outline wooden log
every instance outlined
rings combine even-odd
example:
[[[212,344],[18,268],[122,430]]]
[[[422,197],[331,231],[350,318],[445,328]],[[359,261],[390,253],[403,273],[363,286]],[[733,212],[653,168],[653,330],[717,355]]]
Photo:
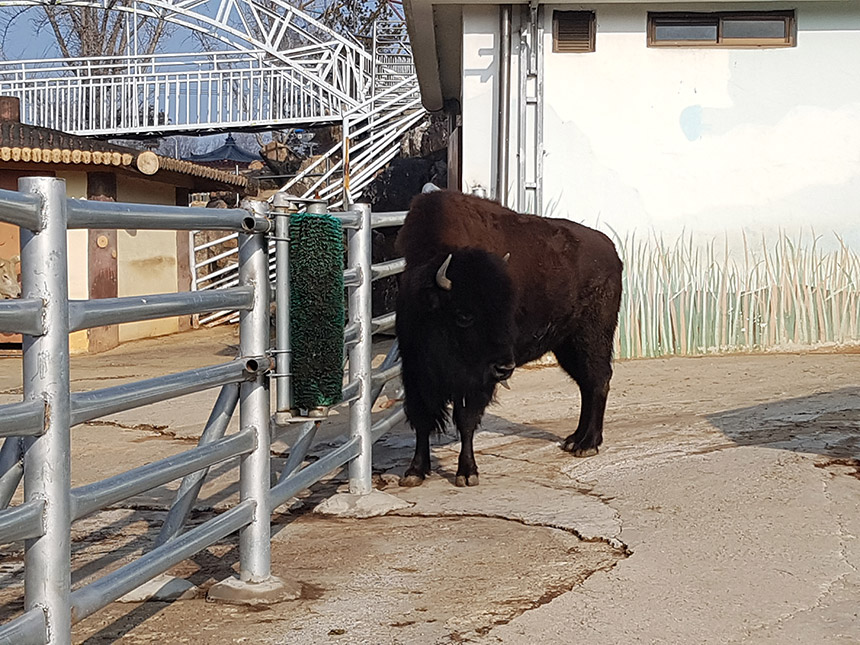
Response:
[[[150,151],[144,151],[137,156],[136,165],[140,172],[146,175],[154,175],[158,170],[160,165],[158,156],[154,153]]]

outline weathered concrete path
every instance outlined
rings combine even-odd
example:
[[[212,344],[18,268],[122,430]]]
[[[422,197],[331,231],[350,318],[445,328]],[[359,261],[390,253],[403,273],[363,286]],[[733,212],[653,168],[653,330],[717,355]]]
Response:
[[[482,484],[464,490],[452,486],[459,445],[448,435],[434,445],[434,473],[420,489],[400,488],[395,481],[411,457],[412,439],[405,427],[378,443],[375,465],[383,491],[405,502],[405,507],[380,518],[349,519],[310,512],[344,483],[342,474],[316,487],[274,518],[273,573],[302,583],[302,599],[255,610],[192,599],[170,603],[114,604],[76,628],[76,643],[445,643],[576,644],[663,643],[860,644],[860,353],[809,353],[618,362],[606,421],[606,442],[599,455],[580,461],[561,451],[557,443],[575,427],[579,397],[565,375],[555,368],[519,370],[488,415],[475,443]],[[189,448],[198,435],[215,394],[208,393],[104,419],[75,429],[74,478],[83,483]],[[236,341],[230,330],[215,330],[132,344],[100,356],[78,358],[72,365],[76,389],[87,389],[227,360]],[[114,567],[153,542],[174,487],[165,487],[76,524],[76,581],[89,579],[102,567]],[[234,541],[214,547],[172,572],[190,579],[202,592],[232,572],[238,557]],[[20,609],[21,553],[9,551],[0,560],[0,614],[4,620]],[[198,519],[235,502],[233,479],[215,468],[216,479],[203,489]],[[19,397],[20,371],[13,359],[0,360],[0,394],[8,401]],[[333,430],[323,433],[322,444],[335,440]]]

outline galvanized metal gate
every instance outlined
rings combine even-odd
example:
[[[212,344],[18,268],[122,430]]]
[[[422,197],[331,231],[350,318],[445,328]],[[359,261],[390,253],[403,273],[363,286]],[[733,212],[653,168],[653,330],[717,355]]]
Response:
[[[373,331],[393,324],[392,316],[371,320],[371,280],[403,270],[402,260],[371,266],[371,228],[402,223],[405,212],[372,217],[368,206],[357,206],[339,216],[348,235],[348,267],[344,275],[349,293],[349,321],[345,334],[349,368],[343,396],[349,407],[349,435],[341,445],[310,465],[301,466],[318,423],[306,420],[275,485],[271,485],[271,408],[268,384],[275,356],[284,356],[284,338],[273,353],[269,346],[270,284],[268,250],[270,234],[279,228],[274,245],[284,245],[283,223],[290,209],[259,204],[245,209],[205,209],[94,202],[66,199],[64,181],[53,178],[23,178],[18,192],[0,191],[0,220],[21,226],[23,298],[0,302],[0,330],[23,333],[23,401],[0,407],[0,437],[6,437],[0,453],[0,544],[25,539],[25,612],[0,628],[0,643],[65,645],[71,641],[71,625],[210,545],[239,530],[240,578],[249,591],[270,583],[270,515],[280,504],[348,462],[351,493],[370,493],[372,442],[404,417],[399,406],[372,424],[370,409],[384,382],[399,374],[395,350],[375,374],[371,369],[371,344]],[[80,301],[69,301],[66,236],[67,229],[118,228],[233,231],[237,235],[240,271],[237,285],[206,291]],[[224,364],[83,393],[70,392],[68,333],[96,326],[223,310],[240,311],[240,357]],[[70,427],[101,416],[215,387],[222,388],[196,448],[80,488],[71,489]],[[142,492],[180,478],[184,478],[154,548],[136,560],[73,592],[70,580],[70,529],[73,521]],[[183,533],[183,527],[210,466],[240,456],[240,503],[210,520]],[[227,422],[238,405],[240,432],[225,437]],[[25,496],[23,504],[8,506],[22,476]],[[278,388],[288,387],[288,368],[275,379]]]

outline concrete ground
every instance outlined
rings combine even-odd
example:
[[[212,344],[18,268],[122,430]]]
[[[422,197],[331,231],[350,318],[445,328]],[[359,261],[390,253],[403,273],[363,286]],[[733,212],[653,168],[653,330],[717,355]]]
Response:
[[[203,595],[212,584],[233,574],[238,557],[235,538],[214,546],[170,571],[196,584],[197,597],[174,602],[115,603],[75,626],[75,643],[449,643],[572,644],[667,643],[860,644],[860,353],[842,352],[618,361],[612,385],[603,449],[595,458],[575,459],[560,450],[559,441],[572,431],[579,409],[575,387],[558,368],[520,369],[490,411],[475,442],[481,486],[463,489],[452,486],[458,448],[453,435],[440,437],[434,448],[434,473],[420,489],[400,488],[396,482],[411,457],[412,437],[402,426],[378,443],[374,461],[378,486],[408,506],[381,517],[350,519],[311,512],[320,502],[343,488],[344,476],[338,473],[274,513],[273,574],[301,584],[300,599],[255,609],[205,601]],[[73,429],[73,477],[78,485],[193,447],[216,393],[210,392],[108,417]],[[83,390],[229,360],[236,353],[234,331],[224,328],[129,344],[103,355],[73,359],[73,388]],[[115,567],[152,545],[176,485],[161,488],[76,523],[73,545],[75,585]],[[22,608],[21,544],[0,548],[0,621],[5,622]],[[197,523],[236,502],[235,474],[215,467],[192,520]],[[20,362],[4,358],[0,362],[0,401],[20,400]],[[310,458],[334,445],[342,414],[323,433]]]

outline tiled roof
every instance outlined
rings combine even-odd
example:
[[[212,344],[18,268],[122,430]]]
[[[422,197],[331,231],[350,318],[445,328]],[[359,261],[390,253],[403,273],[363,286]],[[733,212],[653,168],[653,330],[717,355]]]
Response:
[[[70,134],[56,130],[21,123],[13,121],[2,121],[0,125],[0,146],[12,148],[49,149],[65,149],[93,152],[124,153],[133,154],[139,151],[129,148],[115,145],[95,139]]]
[[[242,176],[193,163],[113,144],[95,139],[66,133],[56,130],[25,124],[15,121],[0,121],[0,160],[33,163],[100,165],[123,167],[151,175],[161,170],[198,177],[256,193],[256,182]]]

